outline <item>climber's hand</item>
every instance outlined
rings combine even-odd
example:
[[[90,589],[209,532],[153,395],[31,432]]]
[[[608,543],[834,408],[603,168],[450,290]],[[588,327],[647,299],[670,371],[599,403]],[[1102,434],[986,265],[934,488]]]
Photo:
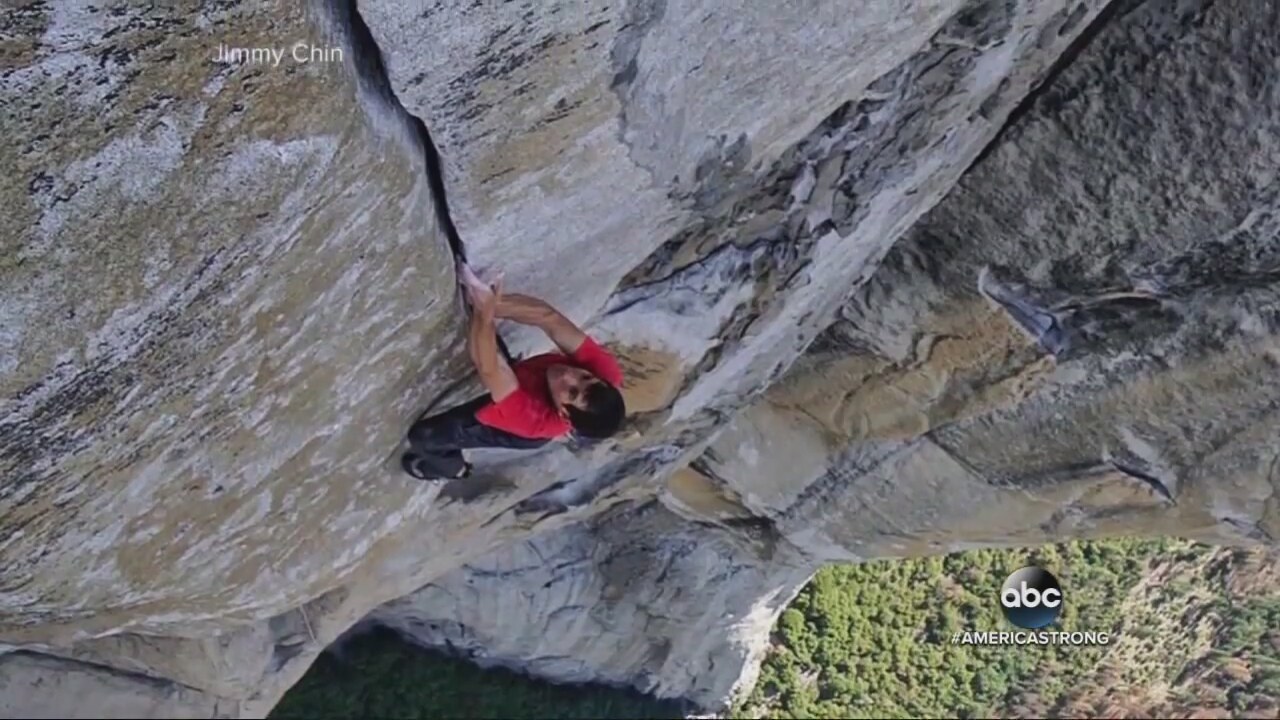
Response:
[[[502,293],[502,278],[498,277],[492,286],[480,284],[468,283],[467,288],[468,296],[474,312],[487,320],[491,321],[496,318],[498,306],[500,305]]]
[[[497,333],[495,326],[497,309],[502,295],[502,285],[500,276],[491,286],[484,283],[467,283],[467,295],[472,309],[468,332],[468,350],[481,381],[495,403],[499,402],[519,388],[518,383],[510,364],[499,354]]]

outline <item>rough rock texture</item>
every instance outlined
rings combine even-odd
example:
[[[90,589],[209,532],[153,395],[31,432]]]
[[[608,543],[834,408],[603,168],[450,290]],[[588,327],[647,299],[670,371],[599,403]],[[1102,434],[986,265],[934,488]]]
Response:
[[[433,494],[382,471],[381,462],[427,393],[443,350],[438,342],[452,286],[448,249],[431,233],[431,207],[413,134],[344,63],[283,63],[277,67],[214,63],[219,43],[255,47],[283,38],[327,45],[345,41],[330,17],[307,17],[288,3],[96,7],[79,2],[8,5],[3,12],[3,123],[0,256],[0,642],[85,659],[246,699],[264,689],[263,674],[287,678],[303,671],[324,640],[297,643],[296,609],[305,602],[332,602],[345,577],[366,562],[377,541],[429,507]],[[91,687],[98,671],[56,662],[77,679],[41,685],[52,694]],[[41,712],[52,695],[23,691],[25,712]],[[0,674],[29,673],[15,660]],[[78,712],[101,712],[83,696]],[[265,685],[271,703],[282,687]],[[134,681],[112,676],[113,688]]]
[[[736,415],[700,458],[668,478],[661,500],[686,517],[766,530],[791,563],[815,568],[824,563],[947,552],[974,547],[1036,544],[1065,538],[1171,534],[1224,543],[1274,542],[1280,534],[1280,426],[1275,421],[1280,237],[1275,176],[1280,150],[1280,102],[1270,78],[1279,68],[1273,3],[1248,24],[1235,21],[1245,4],[1131,3],[1113,6],[1100,33],[1035,99],[948,196],[893,248],[871,278],[841,309],[839,318],[758,403]],[[547,658],[563,647],[576,647],[598,632],[612,639],[620,619],[603,631],[586,621],[601,605],[543,593],[534,582],[519,582],[489,603],[528,602],[520,620],[543,630],[495,633],[493,621],[457,609],[456,587],[486,586],[475,562],[378,615],[427,643],[485,647],[484,657],[562,679],[615,679],[617,669],[584,673]],[[765,578],[754,587],[761,602],[789,590],[790,577],[770,582],[771,560],[725,557],[719,567],[673,568],[664,582],[677,587],[744,561]],[[730,670],[683,695],[703,702],[733,695],[738,680]],[[643,662],[633,664],[631,684],[669,693],[683,681],[677,670],[655,680]],[[667,603],[662,612],[697,619],[702,596]],[[394,619],[428,617],[439,624],[429,631]],[[693,636],[718,633],[713,624],[684,628]],[[697,667],[698,656],[664,660]],[[630,624],[644,627],[645,615],[637,610]],[[554,635],[552,648],[531,640]],[[636,533],[634,548],[653,541]]]
[[[428,495],[373,471],[421,394],[427,336],[440,319],[427,310],[450,296],[448,253],[430,234],[421,172],[390,126],[382,137],[362,118],[354,86],[340,64],[291,64],[265,69],[214,63],[217,42],[302,34],[325,40],[307,19],[285,5],[202,13],[189,8],[103,12],[72,2],[14,11],[39,37],[24,65],[4,73],[6,127],[18,131],[4,145],[5,190],[3,273],[0,447],[4,625],[42,637],[134,627],[153,630],[275,615],[326,592],[401,515],[423,508]]]
[[[71,662],[48,656],[28,653],[10,653],[0,657],[0,718],[55,718],[78,717],[130,718],[135,717],[174,718],[234,718],[242,716],[239,703],[219,698],[195,689],[145,676],[132,675],[114,669]]]
[[[365,0],[360,9],[386,57],[391,82],[407,109],[432,127],[444,159],[454,216],[474,256],[500,262],[511,278],[579,317],[598,311],[621,278],[693,218],[706,214],[706,194],[734,196],[729,177],[750,181],[751,172],[766,167],[843,103],[860,98],[870,84],[913,56],[964,4],[964,0],[920,0],[862,3],[853,11],[836,2],[814,1],[779,5],[671,0],[564,2],[453,3]],[[996,83],[1013,68],[992,68]]]
[[[808,564],[766,535],[750,536],[740,527],[719,528],[709,523],[690,523],[655,502],[637,508],[606,511],[591,521],[562,532],[543,534],[455,571],[403,599],[384,605],[369,620],[392,627],[420,643],[453,649],[484,665],[514,663],[522,671],[567,681],[627,684],[663,697],[685,698],[700,706],[718,705],[727,694],[752,687],[774,620],[813,573]]]
[[[636,0],[622,5],[362,3],[279,4],[124,7],[63,0],[7,6],[0,16],[0,107],[7,132],[0,163],[0,539],[0,697],[12,714],[43,714],[55,697],[120,697],[120,712],[262,715],[323,647],[374,608],[428,586],[378,616],[416,635],[413,618],[454,622],[420,636],[557,677],[626,683],[719,705],[750,677],[765,627],[812,569],[826,561],[1133,531],[1270,539],[1277,533],[1268,379],[1274,375],[1275,222],[1277,3],[1150,1],[1142,5],[1067,0],[739,4]],[[418,119],[432,129],[455,222],[472,260],[505,268],[509,287],[546,295],[625,355],[634,423],[620,439],[585,448],[556,445],[528,456],[481,452],[477,478],[439,488],[410,482],[390,464],[405,426],[427,404],[475,393],[461,354],[448,237],[433,225],[443,198],[429,189],[430,152]],[[343,62],[227,66],[210,61],[219,45],[289,48],[298,38],[346,50]],[[954,186],[1053,62],[1075,60],[953,193]],[[478,583],[508,612],[529,596],[520,633],[451,597]],[[642,579],[619,598],[615,565]],[[540,350],[533,334],[513,332],[516,351]],[[534,568],[538,552],[580,564]],[[895,248],[896,241],[945,195],[948,199]],[[637,651],[605,659],[638,631]],[[1072,43],[1103,31],[1080,59]],[[555,659],[578,652],[598,665]]]
[[[1266,77],[1280,67],[1270,21],[1278,18],[1275,4],[1248,25],[1232,21],[1231,3],[1181,4],[1179,15],[1150,2],[1119,15],[956,187],[895,249],[793,372],[718,440],[708,464],[754,511],[775,520],[783,534],[826,560],[853,560],[994,544],[1037,543],[1063,537],[1173,534],[1217,543],[1280,538],[1275,373],[1280,365],[1280,192],[1275,183],[1280,150],[1280,96]]]
[[[444,161],[453,214],[474,258],[501,264],[511,278],[581,318],[597,312],[638,265],[672,277],[650,289],[683,287],[687,295],[710,285],[702,306],[670,307],[644,302],[608,326],[617,341],[676,353],[688,374],[718,340],[737,344],[723,332],[732,311],[754,299],[759,311],[815,311],[809,294],[829,281],[814,276],[809,292],[795,286],[810,279],[805,262],[849,256],[853,264],[835,275],[847,286],[861,259],[887,247],[895,222],[905,225],[943,191],[998,127],[1000,119],[1100,4],[1089,2],[1070,19],[1063,3],[937,1],[845,4],[815,1],[780,5],[662,0],[617,3],[409,3],[369,0],[360,9],[385,56],[392,85],[408,110],[432,128]],[[846,229],[833,237],[786,216],[789,194],[805,166],[819,161],[845,166],[843,174],[866,173],[884,205],[846,210]],[[703,254],[730,241],[763,247],[719,254],[713,266],[682,267],[658,250],[700,244]],[[773,279],[760,268],[768,245],[792,257]],[[745,371],[709,384],[757,389],[764,378]],[[831,188],[819,187],[794,202],[820,215]],[[702,409],[709,386],[678,413],[686,416]],[[772,304],[760,284],[784,297]],[[744,343],[740,356],[754,356],[752,343]],[[769,362],[790,359],[775,351]],[[977,111],[993,95],[987,114]]]

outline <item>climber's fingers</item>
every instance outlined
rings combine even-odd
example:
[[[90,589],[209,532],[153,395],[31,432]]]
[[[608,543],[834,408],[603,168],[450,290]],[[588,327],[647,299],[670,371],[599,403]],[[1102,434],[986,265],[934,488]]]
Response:
[[[468,299],[473,307],[478,308],[482,307],[488,304],[493,296],[493,290],[484,284],[468,284],[466,288],[466,292]]]
[[[487,284],[482,281],[465,261],[459,261],[457,265],[458,277],[462,284],[469,289],[472,288],[485,288]]]
[[[471,287],[484,288],[488,289],[501,280],[503,274],[499,272],[496,276],[496,279],[486,279],[472,269],[469,264],[463,261],[459,261],[457,267],[459,281],[466,287]]]

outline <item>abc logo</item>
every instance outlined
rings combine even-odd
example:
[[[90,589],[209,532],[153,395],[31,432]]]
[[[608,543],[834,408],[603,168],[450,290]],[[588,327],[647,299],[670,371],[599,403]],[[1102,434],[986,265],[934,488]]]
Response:
[[[1064,600],[1058,580],[1048,571],[1031,565],[1014,571],[1005,581],[1001,590],[1000,601],[1005,617],[1016,626],[1028,629],[1041,628],[1053,622],[1060,614]]]

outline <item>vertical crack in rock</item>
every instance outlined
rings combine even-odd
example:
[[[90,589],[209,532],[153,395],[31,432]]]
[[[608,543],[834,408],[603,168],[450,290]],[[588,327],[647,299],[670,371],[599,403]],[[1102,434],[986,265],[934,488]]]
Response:
[[[330,5],[332,20],[337,27],[346,31],[354,59],[354,68],[360,85],[375,96],[405,125],[416,148],[422,153],[426,177],[436,218],[451,253],[457,261],[468,262],[466,247],[454,222],[449,208],[443,166],[439,152],[424,121],[407,110],[393,89],[383,54],[372,33],[359,12],[357,0],[333,0]],[[500,334],[497,339],[500,352],[509,359],[513,357]],[[438,398],[429,405],[436,405]]]
[[[353,54],[357,79],[362,86],[382,101],[408,128],[423,155],[425,170],[438,223],[444,233],[451,253],[459,260],[467,260],[465,246],[451,217],[439,153],[423,120],[408,112],[392,88],[383,55],[370,30],[360,14],[356,0],[334,0],[331,4],[332,17],[336,25],[348,32],[348,38]]]

